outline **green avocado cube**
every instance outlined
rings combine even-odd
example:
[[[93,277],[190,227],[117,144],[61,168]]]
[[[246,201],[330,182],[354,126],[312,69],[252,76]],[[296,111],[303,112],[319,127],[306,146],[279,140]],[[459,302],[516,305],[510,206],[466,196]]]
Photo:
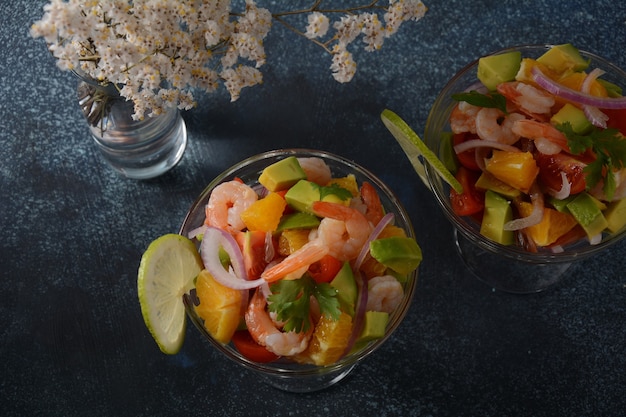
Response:
[[[341,306],[341,310],[354,317],[355,312],[355,306],[356,304],[358,291],[356,282],[349,262],[344,262],[342,267],[334,278],[330,281],[330,286],[337,290],[337,298]]]
[[[504,225],[508,222],[512,220],[513,216],[512,209],[509,201],[494,191],[487,190],[485,194],[485,205],[483,217],[481,224],[480,233],[487,238],[503,245],[511,245],[514,241],[514,231],[504,230]]]
[[[306,179],[306,174],[295,156],[290,156],[268,166],[263,170],[259,177],[259,183],[261,184],[270,191],[278,191],[286,189],[298,182],[299,180]]]
[[[570,202],[566,206],[568,210],[583,228],[589,238],[592,238],[600,233],[608,227],[608,223],[602,212],[597,200],[585,192],[579,194]]]
[[[308,213],[300,212],[296,212],[289,214],[285,215],[281,218],[276,230],[278,232],[285,230],[294,229],[312,229],[319,226],[321,220],[316,216]]]
[[[568,44],[555,45],[537,59],[537,62],[547,66],[547,67],[556,72],[562,74],[570,71],[575,72],[579,72],[585,70],[589,65],[590,61],[583,58],[577,48],[568,43]]]
[[[300,180],[285,193],[285,200],[291,207],[298,211],[313,214],[312,208],[313,202],[320,201],[320,186],[308,180]]]
[[[626,225],[626,198],[624,198],[619,200],[609,203],[604,215],[606,219],[608,224],[607,229],[612,233],[618,232],[620,230]]]
[[[585,115],[583,110],[567,102],[559,111],[552,116],[550,120],[552,124],[561,125],[567,123],[571,125],[573,132],[580,134],[584,134],[590,131],[592,127],[592,125]]]
[[[377,239],[370,242],[370,255],[383,265],[401,274],[408,274],[416,269],[422,261],[422,254],[421,249],[414,239],[407,237],[394,236],[392,237]]]
[[[517,51],[511,51],[505,53],[481,57],[478,61],[477,77],[490,91],[494,91],[498,85],[504,82],[513,81],[519,70],[521,65],[521,52]]]
[[[373,311],[366,311],[364,317],[363,328],[356,342],[357,343],[364,343],[381,338],[385,335],[386,327],[389,320],[389,314],[385,312]]]

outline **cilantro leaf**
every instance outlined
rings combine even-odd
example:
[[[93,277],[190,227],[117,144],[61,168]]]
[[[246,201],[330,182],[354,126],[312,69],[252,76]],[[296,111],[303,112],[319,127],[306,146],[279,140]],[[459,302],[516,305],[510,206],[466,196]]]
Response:
[[[506,104],[506,98],[502,95],[498,93],[493,93],[489,95],[481,94],[474,90],[462,93],[454,94],[451,96],[453,100],[460,101],[464,101],[472,105],[480,107],[489,108],[495,108],[500,110],[507,115]]]
[[[275,283],[270,286],[272,293],[268,298],[268,305],[269,311],[276,313],[277,319],[284,322],[283,330],[287,331],[306,332],[311,325],[310,318],[310,297],[314,296],[317,300],[320,306],[320,310],[322,314],[326,314],[335,319],[338,319],[340,314],[339,306],[339,302],[336,297],[336,290],[328,284],[317,284],[309,275],[304,275],[302,278],[294,280],[281,280]]]
[[[626,167],[626,138],[619,133],[619,130],[611,128],[607,129],[602,129],[595,127],[588,133],[583,135],[575,132],[569,122],[557,125],[557,129],[561,131],[567,138],[570,150],[575,154],[581,154],[590,149],[594,155],[596,159],[584,168],[586,184],[588,190],[592,188],[602,181],[604,196],[610,201],[613,197],[616,187],[615,179],[612,172]]]

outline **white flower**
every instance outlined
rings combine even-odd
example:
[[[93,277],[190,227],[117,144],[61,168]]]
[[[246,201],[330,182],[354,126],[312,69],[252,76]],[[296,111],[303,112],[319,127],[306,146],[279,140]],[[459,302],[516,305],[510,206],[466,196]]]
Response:
[[[308,25],[305,34],[306,38],[312,39],[322,37],[326,35],[328,31],[329,27],[329,21],[328,17],[321,13],[317,12],[314,12],[308,15]]]
[[[213,92],[222,84],[230,94],[232,102],[239,98],[242,89],[262,82],[261,67],[267,62],[264,41],[274,22],[278,22],[299,36],[303,36],[322,48],[332,56],[331,72],[338,82],[348,82],[355,76],[357,64],[348,48],[361,35],[367,51],[380,50],[384,39],[397,31],[404,21],[421,19],[427,9],[420,0],[390,0],[386,10],[376,1],[333,10],[321,5],[326,2],[311,0],[311,7],[274,12],[258,6],[256,0],[246,0],[244,10],[232,10],[236,6],[241,8],[241,3],[224,0],[52,0],[43,7],[44,15],[30,27],[31,36],[45,40],[60,69],[81,72],[99,82],[116,84],[121,95],[134,102],[134,119],[161,113],[167,107],[190,108],[195,105],[193,90]],[[297,15],[307,15],[307,28],[303,32],[287,21]],[[340,17],[332,25],[327,14]]]

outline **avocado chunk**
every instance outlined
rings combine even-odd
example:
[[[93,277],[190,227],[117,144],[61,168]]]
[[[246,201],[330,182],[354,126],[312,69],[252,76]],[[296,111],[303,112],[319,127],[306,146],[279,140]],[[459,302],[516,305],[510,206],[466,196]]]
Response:
[[[507,184],[496,178],[491,174],[485,171],[483,171],[475,184],[476,188],[484,191],[491,190],[499,194],[509,198],[515,198],[521,195],[521,191]]]
[[[315,183],[305,180],[300,180],[288,190],[285,196],[286,202],[293,208],[298,211],[313,214],[312,205],[314,201],[320,201],[320,187]]]
[[[292,186],[300,180],[306,179],[306,174],[295,156],[290,156],[268,166],[264,169],[259,177],[259,182],[270,191],[279,191],[284,190]]]
[[[590,61],[583,58],[580,54],[579,50],[571,44],[567,44],[555,45],[538,58],[536,61],[546,66],[556,72],[562,74],[568,72],[577,72],[584,71],[589,65]]]
[[[373,311],[367,311],[364,315],[363,329],[356,342],[357,343],[365,343],[377,339],[382,338],[385,334],[386,327],[389,320],[389,314],[385,312]]]
[[[480,233],[487,238],[503,245],[511,245],[514,241],[514,235],[513,231],[504,230],[504,225],[513,218],[512,208],[509,201],[494,191],[487,190],[485,194],[485,207],[480,230]]]
[[[350,191],[335,184],[327,186],[321,186],[313,182],[306,180],[299,180],[286,192],[285,197],[286,202],[293,208],[298,211],[313,214],[312,206],[314,201],[323,201],[337,203],[348,206],[353,195]]]
[[[357,285],[351,268],[349,262],[346,261],[335,277],[331,280],[330,285],[337,290],[337,298],[340,304],[342,310],[351,316],[354,316],[355,312],[355,307],[357,299]]]
[[[277,227],[276,231],[280,232],[281,231],[291,229],[312,229],[319,226],[320,222],[319,218],[314,215],[308,213],[300,212],[296,212],[290,214],[284,215],[281,219]]]
[[[579,194],[570,202],[566,206],[568,210],[583,228],[589,238],[596,236],[608,227],[608,223],[595,199],[586,192],[583,192]]]
[[[477,78],[491,91],[494,91],[498,85],[504,82],[513,81],[520,67],[521,61],[521,51],[512,51],[500,54],[481,57],[478,62]]]
[[[573,132],[580,134],[584,134],[590,131],[592,127],[592,125],[585,115],[583,110],[567,102],[559,111],[552,116],[550,120],[552,124],[561,125],[567,123],[571,125]]]
[[[626,198],[622,198],[622,199],[609,203],[607,208],[604,214],[606,220],[608,224],[607,228],[612,234],[622,229],[626,224]]]
[[[407,237],[394,236],[392,237],[377,239],[370,242],[370,253],[373,258],[383,265],[401,274],[408,274],[417,268],[421,262],[422,258],[422,254],[421,249],[414,239]]]

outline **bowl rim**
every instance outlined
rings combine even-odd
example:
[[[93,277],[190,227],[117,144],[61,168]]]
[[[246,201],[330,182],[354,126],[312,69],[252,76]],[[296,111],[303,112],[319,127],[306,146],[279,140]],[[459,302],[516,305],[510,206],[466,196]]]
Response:
[[[525,250],[517,245],[505,246],[489,240],[484,237],[467,221],[454,213],[448,203],[448,198],[442,192],[445,187],[437,173],[428,164],[424,164],[431,191],[445,215],[455,228],[461,232],[466,238],[471,240],[483,249],[513,259],[533,264],[540,264],[562,262],[571,262],[589,257],[621,241],[626,235],[626,227],[596,245],[589,244],[587,239],[582,239],[578,242],[565,248],[562,252],[555,252],[545,251],[533,253]],[[471,77],[470,71],[476,71],[479,59],[488,56],[515,51],[540,53],[539,52],[548,50],[558,44],[522,44],[495,50],[479,57],[466,64],[451,77],[437,95],[428,115],[425,127],[425,140],[428,147],[434,144],[433,136],[439,132],[431,133],[432,125],[435,114],[439,109],[435,107],[444,99],[458,90],[452,91],[452,87],[463,77]],[[592,52],[577,48],[583,58],[590,59],[600,64],[603,69],[610,69],[613,75],[623,79],[626,88],[626,71],[604,58]],[[447,114],[452,107],[443,109]],[[464,88],[469,88],[473,84],[468,84]],[[438,153],[438,149],[434,151]]]
[[[332,374],[350,368],[371,354],[387,341],[404,320],[412,303],[417,286],[419,267],[408,275],[403,303],[391,316],[387,331],[383,337],[372,342],[356,353],[347,355],[333,364],[323,366],[297,363],[293,361],[288,362],[279,360],[274,362],[264,363],[255,362],[243,356],[235,349],[222,344],[211,337],[198,316],[195,312],[192,299],[187,295],[183,299],[187,316],[204,337],[219,351],[232,361],[255,371],[279,377],[313,377],[325,374]],[[260,163],[272,158],[292,156],[319,157],[345,166],[351,171],[356,171],[365,176],[377,187],[386,194],[387,198],[392,202],[396,217],[396,222],[402,221],[408,237],[415,238],[415,232],[408,213],[395,193],[379,178],[370,171],[354,161],[330,152],[306,148],[287,148],[266,151],[248,157],[234,164],[216,176],[203,190],[191,205],[181,225],[178,233],[184,236],[194,227],[188,227],[188,222],[193,220],[192,216],[199,208],[203,207],[213,188],[222,182],[234,177],[236,172],[255,163]]]

